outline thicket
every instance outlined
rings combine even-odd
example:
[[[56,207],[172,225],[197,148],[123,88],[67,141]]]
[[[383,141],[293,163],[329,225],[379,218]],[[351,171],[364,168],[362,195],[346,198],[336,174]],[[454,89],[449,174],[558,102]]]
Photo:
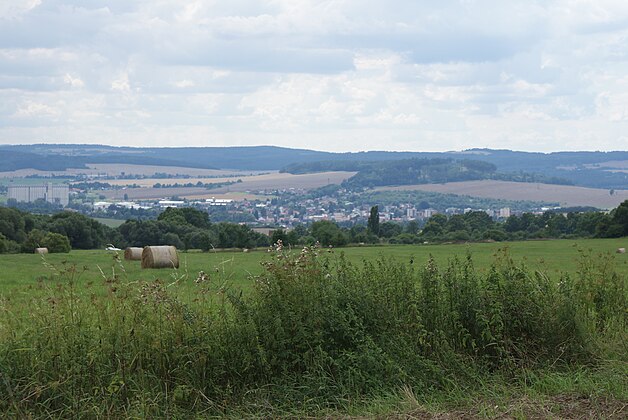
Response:
[[[296,410],[303,414],[341,408],[350,401],[363,400],[408,389],[418,396],[455,388],[475,389],[494,376],[513,384],[534,380],[536,371],[568,371],[604,361],[626,362],[626,279],[614,271],[611,255],[594,258],[583,253],[578,274],[552,279],[515,262],[503,251],[488,272],[476,270],[470,256],[440,269],[432,259],[423,267],[384,259],[357,266],[311,247],[291,254],[278,244],[262,275],[252,278],[255,288],[247,294],[229,288],[217,272],[200,273],[196,281],[179,274],[173,283],[154,281],[127,283],[120,277],[103,278],[100,287],[74,267],[57,267],[57,275],[40,283],[27,303],[9,299],[0,300],[0,413],[9,416],[79,416],[102,417],[129,416],[150,417],[255,413],[259,416]],[[176,285],[182,281],[195,282],[196,295],[187,301],[177,297]]]

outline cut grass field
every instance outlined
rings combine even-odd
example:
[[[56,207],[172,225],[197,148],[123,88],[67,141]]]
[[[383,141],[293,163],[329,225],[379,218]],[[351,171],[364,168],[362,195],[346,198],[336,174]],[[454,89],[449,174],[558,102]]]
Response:
[[[628,198],[628,190],[617,190],[611,195],[609,190],[550,184],[514,182],[487,180],[469,181],[434,184],[407,185],[392,187],[379,187],[374,190],[387,191],[403,191],[414,190],[497,199],[554,202],[558,202],[562,206],[591,206],[601,208],[614,208]]]
[[[205,272],[218,281],[225,282],[231,287],[249,289],[253,281],[250,277],[261,273],[263,268],[261,263],[269,258],[267,251],[261,249],[246,253],[239,251],[207,252],[180,252],[180,269],[141,269],[139,261],[123,261],[123,252],[119,252],[120,262],[115,258],[116,252],[101,250],[75,250],[67,254],[49,254],[43,257],[33,254],[0,255],[0,294],[13,290],[36,286],[43,280],[53,278],[55,271],[74,264],[81,271],[85,270],[78,281],[85,284],[101,280],[116,274],[122,281],[155,280],[160,279],[171,283],[178,279],[179,289],[183,295],[187,295],[187,285],[194,281],[201,270]],[[382,258],[392,258],[401,263],[424,266],[431,255],[440,266],[444,268],[452,258],[464,259],[469,252],[472,256],[475,266],[480,271],[488,270],[500,249],[507,248],[512,258],[558,279],[561,272],[574,273],[579,269],[577,263],[581,252],[588,252],[594,255],[610,255],[619,274],[628,275],[628,254],[614,254],[618,247],[626,247],[627,239],[560,240],[461,244],[372,246],[340,248],[324,253],[332,261],[343,252],[350,263],[357,264]]]

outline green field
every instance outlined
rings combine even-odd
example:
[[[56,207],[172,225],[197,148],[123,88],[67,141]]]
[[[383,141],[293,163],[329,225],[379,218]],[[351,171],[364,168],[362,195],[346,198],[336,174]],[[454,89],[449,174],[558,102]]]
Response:
[[[116,260],[116,253],[103,250],[73,251],[68,254],[50,254],[43,257],[34,254],[0,255],[0,293],[24,286],[38,285],[38,280],[51,279],[56,272],[73,265],[81,272],[79,282],[93,282],[117,275],[121,281],[156,280],[173,281],[177,278],[183,287],[194,280],[201,270],[234,287],[246,289],[251,285],[251,276],[262,272],[261,262],[269,258],[268,251],[259,249],[248,253],[238,252],[180,252],[181,267],[177,270],[165,269],[141,269],[139,261],[124,261],[122,251],[118,255],[122,260]],[[626,247],[627,239],[608,239],[531,241],[500,243],[450,244],[436,245],[406,245],[340,248],[332,251],[323,249],[322,253],[334,261],[342,252],[351,263],[358,264],[365,260],[374,260],[384,257],[408,264],[424,265],[431,254],[442,268],[451,259],[457,257],[462,259],[470,252],[476,268],[481,271],[487,270],[495,259],[498,250],[506,248],[514,260],[523,262],[531,268],[544,272],[549,276],[559,278],[561,272],[575,273],[578,269],[578,262],[581,252],[588,252],[595,256],[605,253],[612,258],[618,273],[628,275],[628,254],[615,254],[618,247]]]
[[[180,269],[142,270],[138,261],[121,261],[122,253],[96,250],[47,255],[0,255],[0,418],[194,418],[217,417],[248,418],[308,417],[457,418],[626,418],[628,391],[626,284],[628,256],[614,252],[625,245],[625,240],[568,240],[467,244],[358,247],[320,250],[317,258],[310,250],[268,254],[265,250],[180,253]],[[197,281],[199,270],[209,275]],[[470,253],[474,266],[465,259]]]

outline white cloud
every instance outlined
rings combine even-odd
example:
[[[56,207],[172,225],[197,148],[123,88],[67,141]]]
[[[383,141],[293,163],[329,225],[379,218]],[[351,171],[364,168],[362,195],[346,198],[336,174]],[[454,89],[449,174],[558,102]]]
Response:
[[[64,77],[64,81],[69,85],[74,88],[80,88],[84,87],[84,83],[80,78],[76,77],[76,78],[71,76],[71,75],[67,73]]]
[[[89,2],[77,0],[17,0],[0,4],[0,144],[18,141],[94,142],[172,145],[173,139],[191,145],[268,144],[334,150],[392,149],[403,150],[445,150],[475,147],[506,147],[530,150],[617,149],[628,128],[628,3],[621,0],[586,1],[582,0],[533,1],[445,0],[437,2],[354,0],[251,0],[179,2],[164,0]]]

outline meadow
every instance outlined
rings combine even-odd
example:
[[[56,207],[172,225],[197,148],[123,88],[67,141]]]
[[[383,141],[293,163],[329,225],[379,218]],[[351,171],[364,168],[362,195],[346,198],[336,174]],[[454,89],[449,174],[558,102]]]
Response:
[[[285,249],[180,253],[180,269],[142,270],[137,262],[120,261],[120,256],[103,250],[73,251],[67,255],[0,255],[0,416],[24,418],[180,418],[203,417],[264,418],[342,417],[353,416],[416,418],[626,418],[628,397],[627,254],[614,254],[626,240],[571,240],[406,246]]]
[[[204,252],[189,251],[180,253],[180,269],[141,269],[139,261],[124,261],[122,252],[99,250],[74,250],[67,254],[49,254],[43,257],[35,254],[0,254],[0,293],[22,286],[32,286],[45,279],[55,279],[55,271],[73,265],[82,271],[81,282],[92,282],[115,274],[124,281],[186,279],[179,282],[184,291],[187,283],[195,279],[199,272],[218,273],[221,280],[236,288],[247,289],[251,287],[251,276],[260,274],[263,269],[262,262],[269,258],[268,249],[252,250],[246,253],[239,249]],[[618,273],[628,276],[628,254],[616,254],[616,249],[627,245],[627,238],[611,239],[550,240],[491,243],[415,245],[362,246],[332,249],[326,249],[323,255],[333,260],[340,254],[344,254],[349,262],[360,265],[364,261],[371,261],[384,257],[403,264],[414,264],[420,267],[425,265],[431,255],[438,265],[444,267],[453,258],[463,259],[470,253],[478,270],[484,272],[489,269],[500,249],[507,249],[514,260],[558,278],[561,272],[575,273],[578,269],[577,263],[583,251],[593,255],[608,254],[613,260]]]

